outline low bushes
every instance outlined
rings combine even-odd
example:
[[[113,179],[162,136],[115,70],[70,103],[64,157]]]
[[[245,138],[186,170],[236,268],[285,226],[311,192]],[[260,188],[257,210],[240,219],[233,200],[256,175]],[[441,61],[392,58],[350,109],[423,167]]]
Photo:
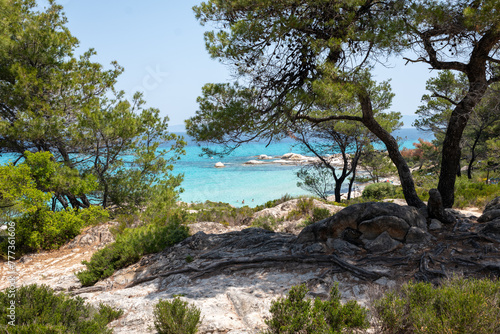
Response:
[[[286,218],[288,220],[298,220],[298,219],[310,217],[312,213],[314,208],[315,208],[313,198],[299,198],[296,209],[293,210],[289,212]]]
[[[295,198],[288,194],[286,194],[281,197],[281,198],[269,201],[268,201],[263,205],[256,206],[255,211],[259,211],[264,209],[267,208],[272,208],[278,205],[293,199],[293,198]]]
[[[422,334],[427,333],[431,334],[436,333],[479,334],[500,333],[500,303],[500,281],[455,278],[443,283],[440,287],[436,288],[427,283],[407,283],[398,291],[390,292],[374,303],[374,311],[384,333],[392,334],[417,333]]]
[[[292,334],[296,333],[315,334],[321,334],[325,333],[336,334],[345,333],[350,330],[368,328],[369,324],[368,319],[368,310],[358,305],[356,301],[350,301],[345,304],[341,304],[338,286],[332,288],[329,300],[323,301],[317,298],[313,301],[305,298],[307,291],[306,285],[299,285],[291,288],[286,298],[280,298],[272,304],[270,311],[272,318],[266,321],[269,328],[263,334]]]
[[[260,228],[265,229],[271,231],[275,231],[278,226],[278,222],[282,221],[283,219],[280,220],[275,218],[272,216],[262,216],[253,220],[251,226],[252,227]]]
[[[307,226],[327,218],[331,217],[332,215],[328,209],[324,208],[319,208],[315,207],[314,209],[313,207],[312,213],[310,217],[304,221],[304,226]]]
[[[99,223],[103,219],[108,217],[107,211],[97,206],[92,206],[88,209],[52,211],[44,208],[38,210],[31,214],[14,219],[16,236],[16,256],[19,257],[26,253],[41,250],[47,250],[56,249],[79,234],[82,229],[87,226]],[[7,252],[7,243],[5,240],[0,246],[0,255],[6,256]]]
[[[0,332],[15,334],[27,333],[82,334],[91,334],[112,333],[112,331],[105,326],[110,322],[122,315],[123,311],[114,309],[106,305],[102,304],[97,308],[87,305],[81,297],[71,298],[63,294],[56,294],[53,290],[46,286],[29,285],[18,288],[13,298],[6,292],[0,292]],[[8,308],[11,304],[11,301],[15,301],[15,315],[14,326],[8,322],[10,321]]]
[[[86,265],[87,269],[75,274],[84,286],[89,286],[94,284],[99,280],[111,276],[115,271],[138,261],[144,255],[158,252],[183,240],[189,235],[189,231],[188,227],[182,224],[184,217],[179,215],[173,215],[166,224],[162,225],[156,224],[151,224],[135,228],[125,228],[121,234],[117,236],[115,242],[96,252],[90,260],[90,262],[85,261],[81,262]]]
[[[175,297],[172,301],[160,300],[154,307],[154,324],[155,328],[159,334],[195,334],[199,325],[201,312],[198,308],[191,306],[186,302],[179,299],[179,297]]]
[[[365,187],[363,191],[362,196],[364,198],[381,200],[382,199],[394,196],[396,193],[396,187],[388,182],[383,182],[385,183],[377,183],[371,184]]]
[[[460,177],[462,178],[457,178],[455,194],[455,201],[454,206],[460,208],[469,207],[473,207],[484,208],[488,202],[492,200],[500,194],[500,184],[486,184],[485,182],[479,181],[470,180],[464,177]]]
[[[202,222],[211,221],[233,226],[243,224],[245,220],[252,216],[255,210],[247,206],[244,206],[240,208],[236,208],[227,203],[207,201],[204,203],[193,204],[189,206],[189,210],[196,210],[197,212],[188,213],[186,217],[187,222]]]

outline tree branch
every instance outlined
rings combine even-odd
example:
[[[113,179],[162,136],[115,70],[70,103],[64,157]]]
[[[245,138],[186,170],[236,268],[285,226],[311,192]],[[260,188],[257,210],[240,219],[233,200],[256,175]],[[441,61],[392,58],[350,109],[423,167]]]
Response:
[[[307,115],[301,115],[293,117],[296,120],[306,120],[316,124],[334,120],[347,120],[361,122],[364,120],[360,117],[354,116],[339,115],[335,115],[321,118],[312,117]]]
[[[486,59],[491,62],[495,63],[500,64],[500,59],[496,59],[488,56]]]
[[[441,98],[453,104],[454,105],[458,105],[458,102],[453,101],[452,99],[448,97],[435,92],[434,91],[432,96],[435,97]]]

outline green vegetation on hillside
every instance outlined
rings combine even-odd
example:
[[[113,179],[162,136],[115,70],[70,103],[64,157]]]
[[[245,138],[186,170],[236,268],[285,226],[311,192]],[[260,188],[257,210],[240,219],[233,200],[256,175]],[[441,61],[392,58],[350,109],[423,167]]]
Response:
[[[111,334],[112,330],[107,328],[107,324],[123,315],[123,310],[116,310],[104,304],[100,304],[98,308],[93,307],[85,303],[81,297],[71,298],[62,293],[58,293],[46,286],[29,285],[20,287],[13,295],[6,291],[0,293],[0,331],[12,334],[40,333],[47,334]],[[12,320],[9,316],[12,302],[15,306],[15,315]]]
[[[175,297],[172,301],[164,300],[160,300],[154,307],[154,326],[158,333],[159,334],[195,334],[200,323],[201,319],[200,315],[201,311],[197,308],[180,299],[179,297]]]
[[[166,248],[174,245],[189,236],[189,230],[187,226],[183,224],[184,216],[177,214],[171,216],[167,222],[161,223],[152,223],[134,228],[125,228],[121,233],[116,236],[116,241],[106,246],[92,255],[90,261],[81,262],[87,266],[86,270],[81,271],[76,274],[83,286],[89,286],[94,284],[101,279],[111,276],[115,271],[139,261],[142,256],[153,253],[159,252]]]
[[[429,283],[407,283],[398,290],[390,292],[374,303],[374,312],[384,333],[404,334],[408,333],[421,334],[449,333],[466,334],[487,334],[500,332],[500,308],[498,302],[500,298],[500,284],[498,280],[493,281],[486,279],[479,280],[475,279],[454,278],[436,287]]]
[[[271,318],[265,321],[269,328],[263,334],[290,334],[297,333],[320,334],[326,333],[337,334],[351,332],[357,329],[365,329],[369,327],[368,314],[368,310],[360,305],[355,301],[350,301],[344,304],[341,303],[341,297],[337,285],[332,288],[329,299],[325,301],[319,299],[311,300],[306,298],[307,288],[303,285],[292,287],[289,291],[287,296],[279,299],[273,302],[270,309]]]
[[[108,70],[93,60],[96,53],[91,49],[78,57],[74,56],[80,43],[69,31],[62,7],[51,0],[44,9],[32,0],[0,1],[0,102],[0,154],[8,153],[13,162],[0,168],[0,224],[15,224],[16,257],[28,252],[58,248],[79,233],[83,227],[97,223],[109,215],[128,214],[144,211],[156,221],[166,220],[177,200],[183,175],[172,175],[173,164],[184,152],[185,143],[182,138],[168,132],[167,117],[161,117],[158,109],[146,107],[141,94],[136,92],[131,99],[125,98],[124,92],[116,89],[116,83],[123,70],[115,61]],[[6,241],[0,244],[0,256],[6,256]]]

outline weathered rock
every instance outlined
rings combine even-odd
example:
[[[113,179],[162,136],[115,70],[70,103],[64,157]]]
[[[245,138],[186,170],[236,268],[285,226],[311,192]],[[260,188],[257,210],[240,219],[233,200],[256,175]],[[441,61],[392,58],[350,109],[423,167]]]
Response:
[[[298,208],[299,199],[293,199],[280,204],[272,208],[267,208],[257,212],[253,214],[253,219],[266,216],[270,216],[277,219],[286,217],[291,211]],[[313,207],[328,209],[332,215],[339,211],[343,209],[343,207],[334,205],[326,204],[320,201],[313,199]]]
[[[481,223],[484,223],[489,222],[498,218],[500,218],[500,209],[491,209],[487,211],[485,210],[483,214],[479,217],[477,221]]]
[[[244,225],[234,226],[228,226],[220,223],[212,222],[199,222],[193,223],[188,225],[191,234],[193,235],[201,231],[212,234],[218,234],[230,232],[235,231],[240,231],[249,227]]]
[[[362,249],[353,244],[341,239],[333,239],[331,238],[327,240],[326,244],[328,248],[332,250],[336,253],[348,255],[353,255],[362,251]]]
[[[406,237],[406,243],[426,243],[430,241],[431,237],[426,231],[414,226],[410,228]]]
[[[223,168],[226,166],[221,162],[217,162],[214,166],[214,167],[219,168]]]
[[[386,277],[382,277],[374,282],[374,283],[378,284],[383,287],[391,289],[395,288],[397,285],[397,283],[395,281],[391,280]]]
[[[112,222],[102,225],[94,226],[84,230],[83,232],[63,247],[66,248],[71,249],[79,247],[93,246],[97,248],[101,248],[109,243],[114,242],[114,237],[109,229],[118,223]]]
[[[358,230],[347,227],[340,235],[341,239],[358,246],[363,246],[364,243],[361,240],[362,233]]]
[[[359,224],[358,230],[363,233],[362,238],[370,240],[374,240],[375,239],[384,232],[388,232],[391,237],[392,238],[403,242],[407,233],[410,228],[410,225],[400,218],[393,216],[380,216],[370,220],[364,221]]]
[[[297,160],[295,161],[305,160],[308,158],[304,156],[299,154],[293,153],[285,153],[281,158],[281,159],[288,160]]]
[[[496,210],[500,210],[500,196],[498,196],[487,204],[484,211]]]
[[[500,218],[499,218],[484,224],[486,225],[480,229],[479,233],[482,235],[497,241],[498,242],[500,242]]]
[[[392,251],[402,244],[400,242],[395,240],[390,237],[389,233],[385,231],[381,234],[374,240],[365,240],[365,248],[369,251],[373,253],[384,253]]]
[[[273,157],[263,154],[259,155],[257,158],[260,160],[268,160],[273,159]]]
[[[250,160],[246,162],[243,164],[255,165],[264,164],[267,162],[256,160]]]
[[[348,228],[357,230],[359,225],[366,221],[382,216],[386,217],[389,216],[398,218],[404,221],[410,226],[416,226],[426,231],[426,221],[416,208],[408,206],[402,206],[392,203],[383,203],[369,202],[352,205],[340,211],[333,216],[327,219],[308,226],[299,234],[297,242],[302,243],[321,241],[325,242],[329,238],[339,238],[344,230]]]
[[[428,228],[430,231],[439,230],[443,228],[443,227],[442,223],[438,220],[436,219],[432,219],[429,225],[429,228]]]
[[[360,239],[361,233],[358,229],[345,228],[340,238],[304,244],[296,243],[296,236],[253,228],[224,233],[231,228],[217,223],[197,223],[190,226],[195,234],[182,242],[159,253],[145,256],[137,263],[118,271],[111,277],[99,282],[93,288],[82,288],[74,273],[83,269],[82,260],[89,260],[96,247],[83,242],[79,247],[29,255],[16,262],[19,286],[32,283],[45,284],[60,291],[66,291],[84,298],[86,302],[98,306],[101,302],[124,310],[124,315],[109,325],[118,334],[153,333],[153,305],[161,299],[172,299],[175,294],[201,309],[203,318],[199,334],[256,334],[265,329],[264,320],[270,316],[268,311],[273,300],[284,295],[294,285],[305,284],[310,291],[309,297],[327,298],[330,288],[338,282],[343,301],[353,298],[366,305],[368,290],[376,289],[385,290],[411,278],[419,270],[420,279],[431,281],[453,272],[475,275],[484,270],[486,274],[499,273],[498,259],[500,236],[500,220],[476,225],[468,233],[444,229],[424,247],[418,244],[400,244],[385,231],[374,240]],[[368,206],[358,206],[359,224],[376,218],[375,213],[402,219],[416,231],[416,219],[410,224],[404,214],[392,215],[396,210],[391,206],[377,210]],[[340,249],[357,251],[347,260],[342,259]],[[373,255],[347,241],[352,239],[369,248]],[[0,280],[0,289],[7,288],[8,280]],[[0,266],[0,277],[6,274],[7,266]],[[89,232],[97,236],[99,229]],[[480,237],[470,238],[477,231]]]

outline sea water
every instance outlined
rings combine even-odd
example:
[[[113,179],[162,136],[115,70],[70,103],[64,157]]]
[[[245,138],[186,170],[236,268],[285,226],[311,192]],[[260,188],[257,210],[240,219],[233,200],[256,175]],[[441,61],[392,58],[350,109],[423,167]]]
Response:
[[[294,196],[308,194],[308,192],[297,186],[298,179],[296,173],[302,167],[296,166],[274,164],[256,165],[246,165],[245,162],[256,159],[258,155],[264,154],[275,157],[292,152],[311,156],[302,150],[293,139],[286,139],[280,142],[268,145],[268,142],[247,143],[236,149],[229,155],[222,158],[218,157],[200,156],[202,149],[196,142],[187,137],[185,133],[177,133],[184,136],[187,142],[186,153],[174,166],[174,174],[184,173],[184,180],[181,186],[184,190],[180,195],[181,200],[187,202],[204,202],[208,200],[218,202],[225,202],[237,206],[248,205],[252,207],[273,199],[279,198],[286,194]],[[400,147],[414,148],[413,143],[417,142],[418,138],[431,139],[429,133],[423,133],[413,128],[399,130],[392,134],[400,138]],[[10,155],[2,155],[0,159],[0,164],[7,163]],[[221,168],[215,168],[215,164],[220,161],[227,167]],[[376,143],[376,149],[386,149],[383,145]],[[347,188],[347,182],[341,191],[346,192]]]
[[[254,165],[244,165],[247,161],[256,159],[258,155],[264,154],[275,157],[290,152],[311,155],[301,150],[294,140],[286,139],[278,143],[268,144],[267,142],[247,143],[238,148],[229,155],[222,158],[216,157],[200,156],[202,150],[197,143],[186,137],[185,134],[179,133],[187,138],[186,154],[174,167],[175,173],[184,173],[184,180],[182,184],[184,191],[180,196],[182,201],[189,202],[219,201],[229,203],[236,206],[248,205],[252,207],[280,197],[286,194],[294,196],[311,194],[297,186],[298,179],[296,173],[302,167],[296,166],[274,164]],[[399,138],[400,148],[414,148],[413,143],[418,142],[418,138],[431,139],[428,133],[423,133],[413,128],[397,130],[393,135]],[[216,162],[221,162],[226,166],[223,168],[215,168]],[[376,142],[375,147],[379,149],[385,149],[384,145]],[[347,181],[341,191],[347,192]]]

